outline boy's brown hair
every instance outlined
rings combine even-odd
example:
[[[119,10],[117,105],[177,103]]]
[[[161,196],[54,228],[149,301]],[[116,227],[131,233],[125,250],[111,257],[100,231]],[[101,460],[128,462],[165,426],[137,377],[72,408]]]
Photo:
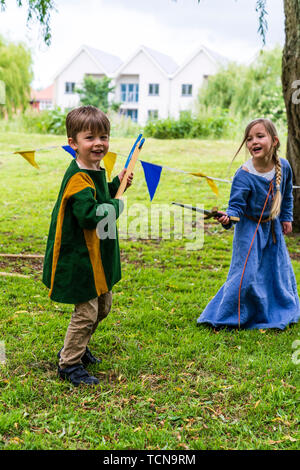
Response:
[[[110,134],[110,122],[107,116],[99,109],[91,105],[82,106],[75,108],[68,113],[66,120],[66,125],[67,137],[70,138],[71,137],[75,142],[78,132],[89,131],[94,134]]]

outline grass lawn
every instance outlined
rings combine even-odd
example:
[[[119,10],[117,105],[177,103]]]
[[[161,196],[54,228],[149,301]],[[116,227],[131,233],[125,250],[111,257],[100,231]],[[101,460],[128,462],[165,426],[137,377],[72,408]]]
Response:
[[[144,232],[151,209],[176,201],[225,209],[231,187],[226,183],[218,183],[219,193],[218,199],[204,180],[187,174],[163,170],[160,183],[151,206],[142,169],[139,163],[135,170],[134,184],[127,193],[128,237],[122,232],[120,242],[122,260],[123,278],[114,288],[113,308],[109,316],[98,328],[91,342],[91,350],[103,360],[101,366],[89,368],[100,381],[100,386],[93,388],[72,386],[59,380],[56,373],[57,353],[61,347],[73,306],[51,302],[41,281],[42,259],[0,258],[0,270],[28,277],[0,276],[0,341],[5,345],[6,363],[0,367],[0,449],[192,449],[299,449],[299,395],[297,400],[300,365],[292,361],[293,342],[299,338],[300,324],[283,331],[218,331],[196,326],[196,319],[226,279],[231,257],[232,231],[225,231],[215,222],[205,223],[203,248],[187,250],[188,237],[177,239],[164,227],[158,237],[134,240],[132,226]],[[20,156],[2,153],[65,144],[65,137],[6,133],[0,136],[1,207],[0,220],[0,253],[44,254],[50,218],[62,177],[71,157],[60,148],[38,152],[36,156],[40,171],[32,167]],[[147,139],[140,157],[147,161],[186,171],[200,172],[225,179],[228,165],[238,145],[237,141],[185,140],[161,141]],[[300,257],[299,234],[293,234],[286,238],[297,280],[300,286]],[[112,139],[110,149],[125,156],[118,159],[114,174],[121,170],[133,139]],[[231,172],[240,165],[244,157],[242,151]],[[201,233],[201,224],[198,219],[192,223]],[[136,213],[140,213],[140,227],[136,226]]]

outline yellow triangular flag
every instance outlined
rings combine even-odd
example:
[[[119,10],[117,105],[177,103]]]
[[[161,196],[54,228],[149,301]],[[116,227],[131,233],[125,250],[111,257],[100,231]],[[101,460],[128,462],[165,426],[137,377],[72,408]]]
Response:
[[[17,151],[13,153],[15,154],[19,154],[24,158],[33,166],[38,169],[39,169],[39,167],[37,163],[35,161],[35,151]]]
[[[205,177],[207,182],[213,191],[216,195],[217,196],[219,196],[218,189],[217,185],[215,184],[213,180],[209,178],[205,175],[203,173],[197,172],[199,173],[189,173],[192,174],[194,176],[201,177]]]
[[[108,176],[108,180],[111,181],[111,174],[115,164],[117,156],[117,154],[113,152],[108,152],[104,158],[103,159],[104,166],[107,172]]]

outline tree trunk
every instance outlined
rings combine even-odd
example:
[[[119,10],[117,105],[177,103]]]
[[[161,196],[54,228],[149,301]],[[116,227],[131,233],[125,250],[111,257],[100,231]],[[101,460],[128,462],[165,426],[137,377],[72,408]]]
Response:
[[[293,185],[300,186],[300,0],[284,0],[285,26],[285,42],[282,60],[282,78],[283,94],[285,102],[287,114],[288,131],[287,148],[287,158],[292,168],[294,176]],[[294,200],[294,230],[300,233],[300,189],[293,190]]]

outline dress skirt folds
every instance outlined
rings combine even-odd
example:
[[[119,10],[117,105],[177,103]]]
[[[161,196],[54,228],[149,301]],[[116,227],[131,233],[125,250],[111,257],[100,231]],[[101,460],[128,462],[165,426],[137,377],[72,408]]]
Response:
[[[263,177],[252,174],[240,168],[233,179],[227,215],[240,217],[240,221],[235,224],[234,232],[232,258],[227,280],[207,306],[197,320],[197,324],[208,324],[214,327],[239,327],[239,313],[238,305],[240,292],[240,327],[245,329],[266,328],[274,328],[283,329],[287,326],[298,321],[300,317],[300,307],[296,281],[282,231],[281,221],[293,221],[292,172],[287,160],[281,159],[282,171],[281,192],[283,197],[280,215],[274,220],[260,224],[251,249],[240,288],[241,279],[245,263],[252,239],[258,223],[246,216],[259,220],[269,189],[270,182]],[[269,218],[272,199],[270,194],[262,219]],[[223,228],[231,228],[231,223]],[[275,177],[272,185],[275,189]]]

